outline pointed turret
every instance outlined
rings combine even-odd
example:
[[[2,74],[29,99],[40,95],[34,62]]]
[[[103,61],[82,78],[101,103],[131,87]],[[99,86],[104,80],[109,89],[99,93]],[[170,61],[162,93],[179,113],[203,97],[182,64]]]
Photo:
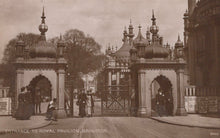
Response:
[[[130,21],[130,24],[128,29],[129,31],[128,35],[127,35],[129,38],[129,43],[131,46],[131,44],[133,40],[134,35],[133,30],[134,29],[132,23],[131,19]]]
[[[183,47],[183,43],[180,39],[180,35],[178,35],[178,39],[176,43],[175,44],[175,48],[179,47]]]

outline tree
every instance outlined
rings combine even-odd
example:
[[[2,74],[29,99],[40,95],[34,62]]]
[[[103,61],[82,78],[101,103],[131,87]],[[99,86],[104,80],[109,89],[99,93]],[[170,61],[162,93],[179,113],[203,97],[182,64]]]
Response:
[[[63,36],[63,37],[66,43],[65,56],[66,60],[67,58],[68,65],[67,74],[68,72],[71,76],[70,80],[73,80],[73,87],[76,88],[82,87],[78,83],[81,78],[80,77],[80,73],[86,74],[90,72],[93,72],[102,67],[102,62],[105,56],[101,53],[101,46],[91,37],[87,35],[86,37],[82,31],[75,29],[71,29],[66,32]],[[56,43],[58,40],[57,36],[50,41]]]

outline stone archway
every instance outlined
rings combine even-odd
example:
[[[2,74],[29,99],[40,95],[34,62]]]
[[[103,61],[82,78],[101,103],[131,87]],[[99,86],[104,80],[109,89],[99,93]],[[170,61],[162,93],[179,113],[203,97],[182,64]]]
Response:
[[[151,115],[154,116],[166,116],[173,115],[173,109],[174,105],[173,100],[173,88],[171,81],[167,77],[163,75],[158,75],[160,76],[155,77],[151,83],[150,85],[151,95]]]
[[[35,76],[30,82],[29,85],[31,88],[32,98],[34,99],[32,99],[35,105],[35,113],[44,113],[46,112],[46,108],[48,103],[52,98],[52,85],[49,79],[46,77],[42,75],[37,75],[39,76]]]

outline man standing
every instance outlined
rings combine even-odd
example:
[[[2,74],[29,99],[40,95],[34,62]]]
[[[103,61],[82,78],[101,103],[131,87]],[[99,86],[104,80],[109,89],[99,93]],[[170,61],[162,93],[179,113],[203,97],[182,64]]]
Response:
[[[41,113],[41,92],[40,88],[36,88],[35,95],[35,111],[36,115],[38,113]],[[39,111],[40,112],[38,112],[38,111]]]

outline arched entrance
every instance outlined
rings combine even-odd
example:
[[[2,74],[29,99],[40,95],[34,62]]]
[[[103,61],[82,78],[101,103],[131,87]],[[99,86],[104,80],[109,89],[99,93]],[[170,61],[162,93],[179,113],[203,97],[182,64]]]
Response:
[[[162,75],[160,75],[153,80],[151,84],[151,102],[152,116],[168,116],[173,115],[173,98],[172,89],[172,85],[169,79],[166,77]]]
[[[32,95],[35,106],[35,114],[45,113],[46,111],[47,104],[52,98],[52,86],[50,81],[46,77],[42,75],[39,75],[32,79],[32,80],[29,85],[31,88]]]

